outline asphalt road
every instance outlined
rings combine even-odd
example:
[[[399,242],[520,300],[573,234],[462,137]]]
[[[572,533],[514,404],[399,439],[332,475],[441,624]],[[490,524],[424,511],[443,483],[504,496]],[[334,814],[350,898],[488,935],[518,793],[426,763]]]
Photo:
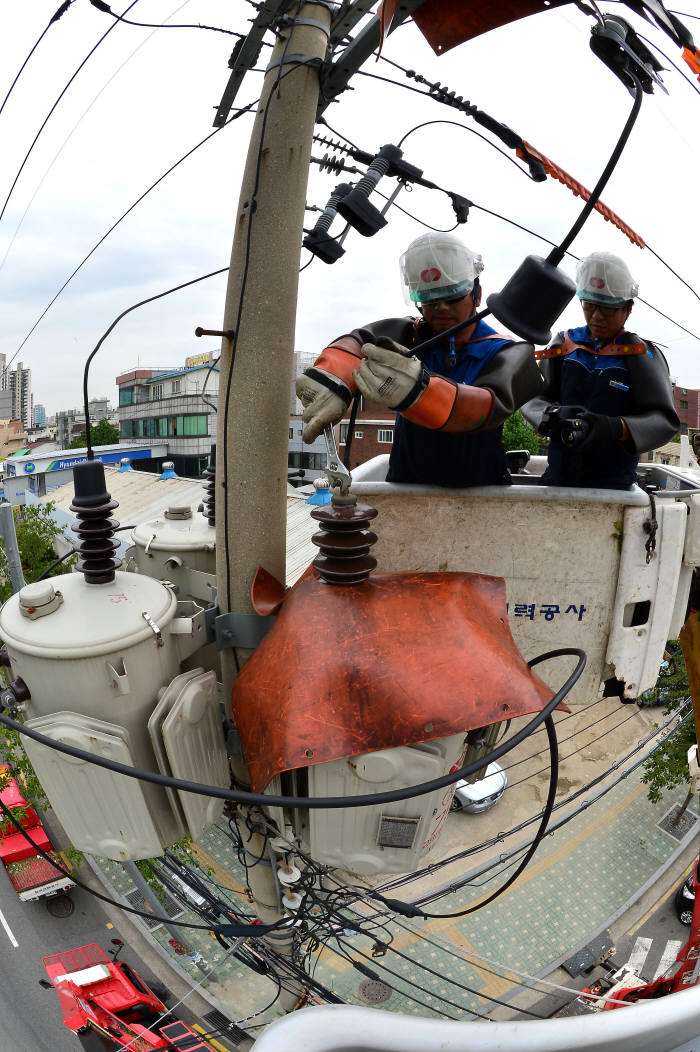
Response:
[[[77,1052],[79,1042],[63,1025],[57,997],[53,989],[43,989],[38,980],[47,978],[41,962],[43,956],[94,941],[107,948],[110,938],[120,935],[116,930],[107,928],[106,918],[97,900],[88,893],[77,888],[70,894],[75,907],[71,916],[62,919],[51,916],[44,901],[21,903],[3,869],[0,865],[0,988],[2,992],[2,1011],[0,1015],[0,1050],[26,1052]]]

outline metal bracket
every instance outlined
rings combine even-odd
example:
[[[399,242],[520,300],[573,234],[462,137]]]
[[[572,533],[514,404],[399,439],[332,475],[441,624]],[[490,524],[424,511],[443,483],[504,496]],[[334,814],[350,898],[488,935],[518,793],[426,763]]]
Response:
[[[254,613],[219,613],[217,606],[211,606],[205,612],[205,623],[208,642],[215,642],[218,651],[237,647],[252,649],[257,647],[277,619],[275,615],[265,616]]]

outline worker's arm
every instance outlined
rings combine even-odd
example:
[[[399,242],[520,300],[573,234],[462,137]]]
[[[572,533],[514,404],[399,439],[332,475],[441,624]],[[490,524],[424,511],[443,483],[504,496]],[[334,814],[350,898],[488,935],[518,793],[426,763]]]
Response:
[[[626,445],[635,453],[650,451],[667,442],[680,431],[680,421],[674,406],[673,393],[666,361],[660,350],[647,342],[648,353],[631,357],[627,360],[630,378],[630,391],[635,411],[625,414],[622,419],[627,431]]]
[[[416,357],[405,355],[405,349],[384,339],[375,344],[369,343],[362,346],[366,357],[354,375],[358,388],[367,399],[394,409],[410,421],[426,428],[454,433],[470,432],[500,425],[516,408],[542,388],[542,380],[530,344],[514,343],[503,347],[487,364],[473,385],[458,383],[428,371]]]
[[[552,412],[560,403],[561,376],[562,360],[555,358],[545,358],[539,364],[542,380],[541,389],[539,393],[521,406],[522,413],[527,422],[542,434],[549,434],[548,419]],[[563,340],[563,334],[559,333],[552,345]]]

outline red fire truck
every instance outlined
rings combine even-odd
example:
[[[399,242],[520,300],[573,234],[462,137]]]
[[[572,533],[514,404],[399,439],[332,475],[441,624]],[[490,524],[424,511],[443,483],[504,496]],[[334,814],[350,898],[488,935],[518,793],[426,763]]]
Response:
[[[172,1017],[163,1003],[127,963],[110,958],[97,944],[93,943],[42,958],[42,962],[59,998],[65,1026],[74,1032],[86,1052],[111,1052],[127,1048],[133,1052],[154,1052],[158,1050],[179,1050],[183,1052],[213,1052],[212,1047],[184,1023]]]
[[[64,893],[75,886],[72,880],[61,873],[48,859],[53,859],[57,864],[63,866],[36,812],[24,799],[15,780],[10,774],[8,765],[0,765],[0,801],[26,833],[22,833],[5,813],[0,813],[0,857],[15,891],[22,902]],[[38,847],[46,854],[47,858],[39,852]]]

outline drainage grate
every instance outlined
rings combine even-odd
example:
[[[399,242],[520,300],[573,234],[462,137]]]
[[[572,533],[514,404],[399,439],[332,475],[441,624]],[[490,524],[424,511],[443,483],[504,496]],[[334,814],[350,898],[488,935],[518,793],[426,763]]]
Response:
[[[171,896],[166,891],[163,895],[163,902],[159,904],[161,909],[169,918],[174,919],[183,915],[184,911],[181,905]],[[142,911],[148,913],[149,907],[141,893],[135,889],[125,894],[125,898],[132,907]],[[151,932],[161,926],[161,922],[157,920],[144,917],[142,919]]]
[[[379,1004],[384,1003],[389,1000],[393,992],[392,988],[387,984],[378,980],[368,979],[360,983],[358,991],[361,998],[370,1004]]]
[[[675,803],[672,808],[667,812],[657,824],[658,827],[677,841],[681,841],[685,836],[694,826],[699,819],[693,812],[687,809],[676,824],[676,820],[681,809],[681,805]]]
[[[238,1045],[244,1039],[248,1037],[247,1033],[233,1022],[228,1019],[223,1013],[216,1011],[207,1014],[202,1017],[207,1029],[207,1036],[223,1036],[229,1040],[234,1044]]]

